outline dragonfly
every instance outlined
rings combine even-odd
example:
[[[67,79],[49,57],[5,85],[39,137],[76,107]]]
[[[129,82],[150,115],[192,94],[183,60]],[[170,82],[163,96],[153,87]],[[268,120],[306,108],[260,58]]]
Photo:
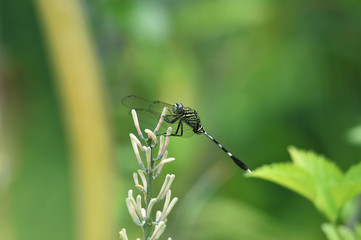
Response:
[[[251,172],[247,165],[236,157],[224,147],[215,139],[211,135],[206,132],[202,124],[198,113],[192,108],[183,106],[181,103],[170,104],[160,101],[151,101],[144,98],[133,95],[124,97],[121,101],[122,105],[131,110],[132,109],[136,110],[138,116],[141,122],[146,122],[149,124],[155,124],[159,119],[164,108],[167,107],[167,114],[163,116],[164,120],[162,127],[157,135],[165,135],[168,126],[172,126],[172,131],[171,136],[184,137],[189,137],[195,134],[200,135],[206,135],[211,140],[231,158],[236,165],[247,172]]]

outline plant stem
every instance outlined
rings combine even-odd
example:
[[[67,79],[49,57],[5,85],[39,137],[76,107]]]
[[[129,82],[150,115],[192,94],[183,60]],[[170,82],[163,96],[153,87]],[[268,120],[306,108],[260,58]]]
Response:
[[[154,163],[152,155],[152,147],[151,150],[151,169],[146,171],[147,185],[147,189],[146,193],[144,197],[145,203],[145,208],[147,211],[151,198],[152,200],[152,187],[153,177],[153,173],[152,169],[154,168]],[[152,216],[153,215],[149,214],[149,219],[146,219],[146,221],[144,225],[144,240],[148,240],[151,237],[153,228],[152,221]]]

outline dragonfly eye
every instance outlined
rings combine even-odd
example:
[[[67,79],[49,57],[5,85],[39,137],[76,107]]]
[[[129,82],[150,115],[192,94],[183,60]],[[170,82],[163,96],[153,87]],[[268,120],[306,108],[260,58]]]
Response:
[[[173,109],[172,109],[174,114],[182,114],[183,112],[183,105],[181,103],[177,103],[173,105]]]

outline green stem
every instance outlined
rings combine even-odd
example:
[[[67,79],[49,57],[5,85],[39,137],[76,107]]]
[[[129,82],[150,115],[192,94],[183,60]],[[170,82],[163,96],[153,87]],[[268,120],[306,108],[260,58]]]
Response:
[[[145,201],[145,208],[147,211],[151,198],[152,200],[152,187],[153,177],[153,173],[152,169],[154,168],[154,163],[152,155],[152,152],[151,153],[151,170],[147,170],[146,172],[147,184],[147,191],[144,197]],[[149,214],[149,219],[146,219],[146,221],[144,225],[144,240],[148,240],[151,237],[153,228],[152,221],[152,216],[153,215]],[[152,151],[152,147],[151,150]]]

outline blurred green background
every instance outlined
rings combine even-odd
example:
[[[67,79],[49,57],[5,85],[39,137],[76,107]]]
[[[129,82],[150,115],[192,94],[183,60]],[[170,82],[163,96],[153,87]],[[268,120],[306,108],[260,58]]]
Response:
[[[135,131],[131,118],[119,102],[122,97],[133,94],[153,100],[161,100],[171,103],[180,102],[197,110],[207,131],[252,169],[275,162],[290,161],[286,148],[290,145],[313,150],[333,160],[344,170],[361,159],[360,147],[349,142],[347,132],[361,123],[361,3],[355,0],[273,1],[258,0],[238,1],[227,0],[129,1],[101,0],[70,1],[40,0],[34,1],[0,0],[0,240],[120,239],[118,233],[124,226],[132,239],[141,236],[129,216],[125,203],[128,189],[133,187],[132,174],[138,167],[129,139],[129,133]],[[156,185],[160,185],[166,172],[177,175],[171,191],[180,199],[169,218],[169,225],[163,236],[175,239],[325,239],[319,226],[327,220],[306,200],[296,194],[274,184],[256,179],[246,179],[227,156],[203,135],[185,139],[172,137],[168,154],[177,160],[167,165]]]

